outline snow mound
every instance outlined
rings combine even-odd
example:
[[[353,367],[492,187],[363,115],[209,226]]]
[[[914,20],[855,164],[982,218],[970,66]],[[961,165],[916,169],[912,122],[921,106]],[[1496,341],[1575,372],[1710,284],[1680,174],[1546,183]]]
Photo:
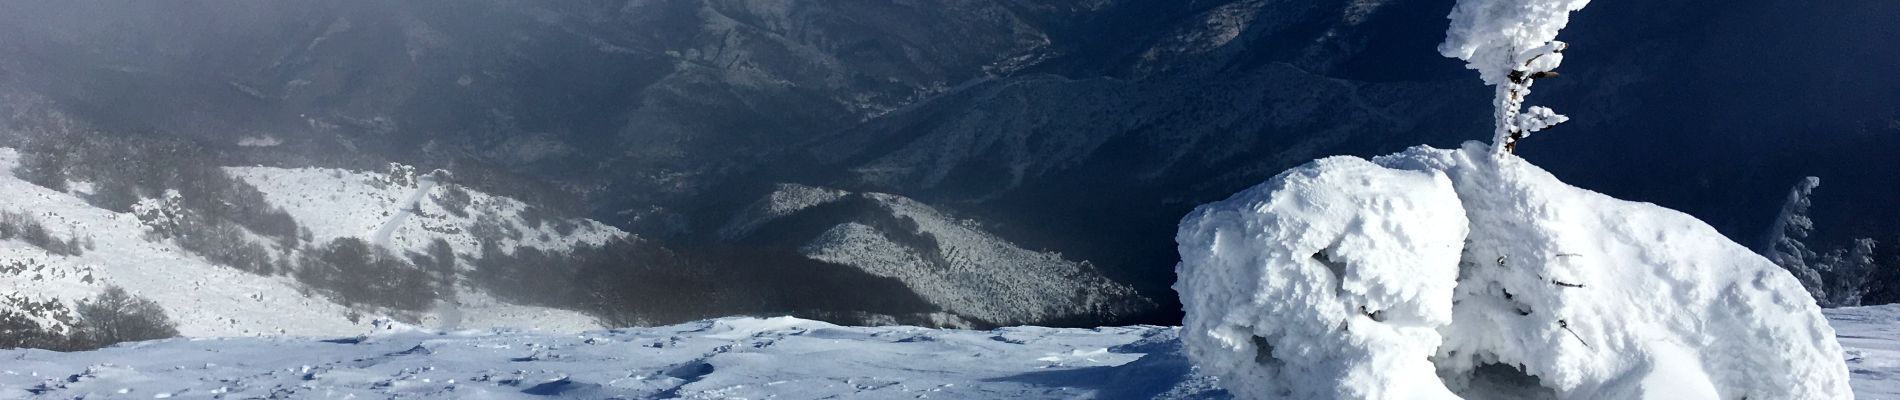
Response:
[[[1851,396],[1840,346],[1820,310],[1790,274],[1690,216],[1650,204],[1628,202],[1564,184],[1548,173],[1513,156],[1500,157],[1484,145],[1471,143],[1456,151],[1420,147],[1372,161],[1341,156],[1312,162],[1228,199],[1201,207],[1183,221],[1178,240],[1182,257],[1177,285],[1187,313],[1182,337],[1191,357],[1238,396],[1252,398],[1490,398],[1842,398]]]

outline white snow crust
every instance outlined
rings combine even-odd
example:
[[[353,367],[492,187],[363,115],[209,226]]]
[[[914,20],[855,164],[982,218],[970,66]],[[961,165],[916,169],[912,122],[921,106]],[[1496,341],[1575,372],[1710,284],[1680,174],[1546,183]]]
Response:
[[[1147,326],[1088,329],[1010,328],[988,331],[938,330],[909,327],[845,327],[787,318],[731,318],[672,326],[565,334],[495,330],[436,332],[397,325],[366,335],[327,340],[285,337],[168,340],[127,344],[91,352],[59,353],[36,350],[0,350],[0,398],[381,398],[448,399],[620,398],[637,399],[1192,399],[1215,400],[1235,398],[1190,364],[1177,337],[1181,328]],[[1853,368],[1853,390],[1861,399],[1900,397],[1900,305],[1825,310],[1847,351],[1845,363]],[[1658,389],[1708,389],[1688,376],[1650,375]],[[1672,399],[1714,398],[1690,391]],[[1668,362],[1690,359],[1690,352],[1678,352]],[[1530,400],[1536,396],[1492,397]]]
[[[1456,151],[1419,147],[1372,161],[1340,156],[1316,161],[1224,201],[1203,206],[1184,219],[1178,238],[1182,258],[1177,286],[1187,312],[1183,339],[1192,357],[1237,394],[1247,398],[1677,398],[1826,399],[1851,397],[1840,346],[1815,303],[1790,274],[1690,216],[1650,204],[1623,201],[1562,183],[1550,174],[1512,155],[1497,156],[1488,146],[1472,143]]]
[[[1149,399],[1227,399],[1210,379],[1195,376],[1174,339],[1177,328],[1143,327],[1087,329],[1009,328],[990,331],[937,330],[912,327],[842,327],[820,322],[783,318],[732,318],[668,326],[562,335],[499,331],[434,332],[395,324],[368,335],[323,341],[303,338],[179,339],[123,345],[98,351],[65,354],[34,350],[0,350],[0,398],[38,397],[43,398],[340,398],[529,399],[535,398],[800,399],[852,398],[1045,399],[1110,398]]]

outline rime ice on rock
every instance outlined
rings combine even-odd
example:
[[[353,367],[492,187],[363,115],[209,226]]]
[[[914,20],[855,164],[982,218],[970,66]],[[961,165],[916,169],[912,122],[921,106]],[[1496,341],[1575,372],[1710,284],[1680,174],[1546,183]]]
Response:
[[[1182,339],[1194,360],[1240,398],[1389,398],[1409,395],[1455,398],[1438,379],[1428,358],[1442,345],[1438,329],[1452,323],[1452,296],[1457,277],[1459,253],[1467,224],[1451,182],[1441,173],[1388,169],[1354,157],[1335,157],[1316,161],[1220,202],[1201,207],[1186,218],[1177,237],[1182,258],[1177,286],[1187,313]]]

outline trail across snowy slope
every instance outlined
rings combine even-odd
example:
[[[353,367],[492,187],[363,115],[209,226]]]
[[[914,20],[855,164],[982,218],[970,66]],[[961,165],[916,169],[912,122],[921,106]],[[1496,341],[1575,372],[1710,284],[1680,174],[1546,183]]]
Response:
[[[387,247],[391,246],[390,239],[394,232],[405,224],[408,218],[420,208],[420,202],[438,185],[434,176],[426,176],[418,179],[418,184],[408,198],[402,202],[395,215],[381,225],[371,242],[379,246]]]
[[[1083,329],[1010,328],[992,331],[936,330],[904,327],[860,328],[789,319],[725,319],[665,327],[618,330],[569,335],[476,331],[441,334],[418,331],[328,340],[299,338],[183,339],[131,344],[90,352],[60,353],[32,350],[0,350],[0,398],[147,398],[262,397],[463,399],[566,398],[993,399],[1230,399],[1211,378],[1198,374],[1182,354],[1176,328],[1154,327]],[[1855,393],[1864,400],[1900,397],[1900,305],[1828,310],[1846,348]]]

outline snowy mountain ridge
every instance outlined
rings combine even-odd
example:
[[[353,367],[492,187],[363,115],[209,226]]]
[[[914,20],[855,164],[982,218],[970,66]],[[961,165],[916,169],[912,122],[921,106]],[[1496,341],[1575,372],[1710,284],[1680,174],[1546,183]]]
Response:
[[[1124,315],[1154,307],[1128,286],[1107,279],[1090,263],[1073,261],[1056,252],[1030,250],[988,232],[979,224],[902,196],[880,193],[860,193],[794,184],[780,184],[775,191],[741,211],[719,231],[730,240],[756,235],[763,240],[779,240],[795,246],[801,255],[814,260],[849,266],[876,276],[894,278],[948,314],[990,325],[1009,325],[1083,317]],[[945,325],[971,327],[967,321]]]

